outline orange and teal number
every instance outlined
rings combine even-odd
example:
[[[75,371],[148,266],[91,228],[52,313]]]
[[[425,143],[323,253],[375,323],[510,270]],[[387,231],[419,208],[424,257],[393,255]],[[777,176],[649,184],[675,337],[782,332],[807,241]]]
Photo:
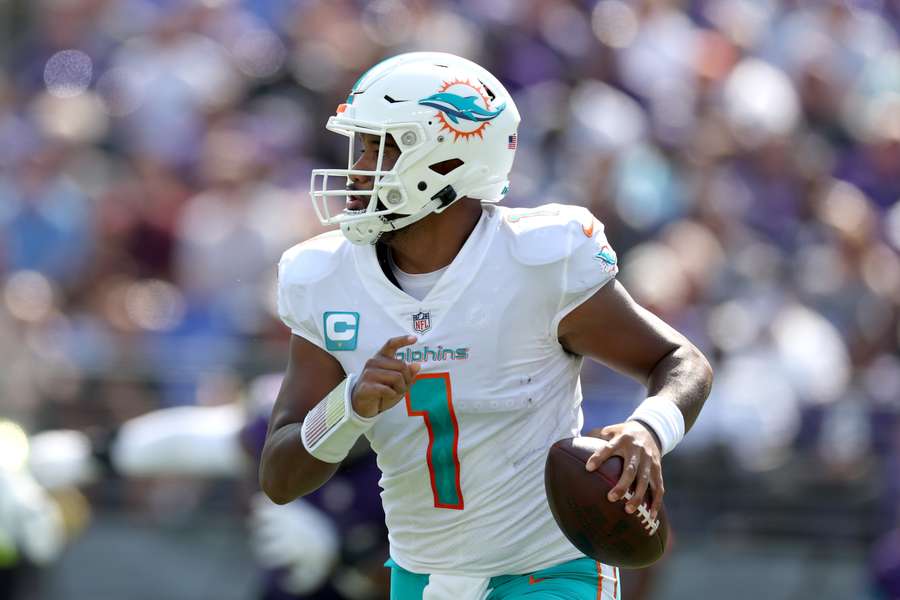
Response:
[[[412,417],[422,417],[428,434],[428,444],[426,457],[434,499],[434,507],[439,508],[462,510],[465,506],[460,485],[460,466],[458,454],[459,427],[453,407],[449,372],[418,375],[406,396],[407,414]]]

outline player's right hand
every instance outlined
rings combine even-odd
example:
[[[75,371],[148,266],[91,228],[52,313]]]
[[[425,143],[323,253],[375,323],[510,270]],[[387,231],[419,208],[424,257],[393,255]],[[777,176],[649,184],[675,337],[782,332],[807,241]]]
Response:
[[[354,412],[363,417],[372,417],[393,407],[405,396],[421,368],[421,363],[406,363],[394,357],[399,349],[417,342],[416,336],[407,335],[390,338],[376,354],[367,361],[362,372],[355,383],[351,399]]]

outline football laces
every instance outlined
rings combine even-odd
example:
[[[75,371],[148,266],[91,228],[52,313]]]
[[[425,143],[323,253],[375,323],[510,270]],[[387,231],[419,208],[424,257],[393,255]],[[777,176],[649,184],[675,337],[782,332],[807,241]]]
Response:
[[[639,517],[643,525],[649,536],[654,536],[660,525],[659,519],[652,519],[651,515],[645,503],[642,502],[639,506],[635,515]],[[635,495],[630,490],[625,492],[624,499],[629,500]]]

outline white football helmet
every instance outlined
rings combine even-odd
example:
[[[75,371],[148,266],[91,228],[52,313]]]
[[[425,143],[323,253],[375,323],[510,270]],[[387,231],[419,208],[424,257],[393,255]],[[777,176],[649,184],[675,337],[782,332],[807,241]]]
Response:
[[[402,228],[434,212],[441,212],[459,198],[468,197],[487,202],[499,202],[509,190],[508,176],[514,160],[520,116],[513,100],[503,85],[485,69],[466,59],[447,53],[417,52],[399,55],[379,63],[363,74],[353,87],[346,101],[328,121],[325,128],[349,137],[348,165],[346,169],[317,169],[312,171],[310,191],[316,213],[323,225],[339,224],[346,238],[357,244],[374,244],[382,233]],[[369,134],[381,137],[375,171],[353,170],[355,161],[354,142],[357,134]],[[348,192],[344,189],[332,189],[336,177],[345,187],[351,175],[370,176],[373,182],[372,190],[353,190],[353,196],[369,196],[367,209],[354,211],[343,208]],[[402,153],[391,170],[381,169],[387,134],[392,135]],[[333,211],[336,201],[341,199],[341,208]]]

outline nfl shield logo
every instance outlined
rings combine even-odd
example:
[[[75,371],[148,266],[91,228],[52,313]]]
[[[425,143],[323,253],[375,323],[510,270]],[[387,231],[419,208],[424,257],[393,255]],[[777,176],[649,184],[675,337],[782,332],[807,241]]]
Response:
[[[431,326],[430,316],[430,312],[420,312],[413,315],[413,323],[414,331],[418,333],[424,333],[430,330]]]

